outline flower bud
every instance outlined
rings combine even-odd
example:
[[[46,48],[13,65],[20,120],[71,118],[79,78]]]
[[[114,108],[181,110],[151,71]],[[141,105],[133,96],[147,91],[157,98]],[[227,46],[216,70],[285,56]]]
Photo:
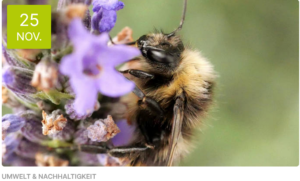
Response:
[[[35,159],[35,155],[39,152],[45,152],[46,150],[46,148],[41,146],[38,144],[31,142],[28,140],[24,138],[20,141],[20,142],[18,146],[15,151],[16,154],[25,158],[28,158]]]
[[[35,88],[30,85],[33,73],[32,71],[27,69],[15,67],[9,67],[3,72],[2,76],[2,80],[6,87],[13,92],[22,95],[30,94],[34,94],[38,91]]]
[[[55,87],[58,81],[58,68],[57,63],[51,60],[50,57],[45,57],[38,63],[35,69],[31,83],[31,85],[35,87],[40,90],[47,91]]]
[[[92,17],[91,20],[91,26],[94,34],[98,34],[100,33],[99,30],[99,22],[101,21],[102,17],[102,10],[99,10],[99,12],[94,12]]]
[[[8,114],[2,117],[2,140],[4,140],[7,134],[19,131],[25,124],[25,119],[19,116],[11,114]]]
[[[20,166],[36,166],[35,161],[34,159],[30,159],[21,157],[14,153],[13,153],[9,155],[4,159],[2,160],[3,165]]]
[[[18,60],[16,55],[14,55],[16,52],[16,50],[8,50],[2,45],[3,59],[8,65],[17,67],[26,68],[27,66],[22,62]]]
[[[21,136],[18,134],[11,134],[9,135],[3,140],[2,145],[2,157],[4,158],[8,155],[12,154],[15,150],[19,144],[21,139]]]
[[[49,141],[49,137],[43,135],[42,130],[42,124],[41,122],[42,118],[41,118],[32,111],[28,111],[18,114],[26,120],[25,124],[21,129],[21,131],[22,135],[30,141],[36,143],[41,143],[45,141]]]
[[[20,110],[25,110],[25,109],[24,105],[19,102],[13,94],[14,93],[12,93],[4,86],[2,86],[2,103],[7,106],[7,107],[12,108],[15,113],[19,111]]]

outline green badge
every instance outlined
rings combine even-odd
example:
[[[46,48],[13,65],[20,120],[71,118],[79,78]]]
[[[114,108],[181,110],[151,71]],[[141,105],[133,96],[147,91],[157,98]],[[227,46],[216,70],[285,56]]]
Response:
[[[51,5],[8,5],[7,8],[7,48],[10,49],[51,49]]]

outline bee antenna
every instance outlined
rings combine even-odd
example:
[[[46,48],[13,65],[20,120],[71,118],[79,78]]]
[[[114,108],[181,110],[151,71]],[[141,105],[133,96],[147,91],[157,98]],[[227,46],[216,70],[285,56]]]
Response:
[[[175,30],[171,33],[166,36],[169,37],[176,35],[174,34],[177,34],[175,33],[181,30],[185,20],[186,11],[187,7],[187,0],[184,0],[184,4],[182,16],[180,24],[176,30]]]

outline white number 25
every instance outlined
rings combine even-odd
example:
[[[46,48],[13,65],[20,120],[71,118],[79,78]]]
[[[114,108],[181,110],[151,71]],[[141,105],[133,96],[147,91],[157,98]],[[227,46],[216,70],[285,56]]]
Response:
[[[32,22],[33,20],[37,22],[35,24],[29,23],[33,26],[37,26],[39,22],[38,19],[33,17],[33,16],[37,16],[39,14],[31,14],[31,18]],[[26,18],[25,19],[21,24],[21,26],[28,26],[28,24],[24,24],[27,20],[28,19],[28,15],[26,14],[21,14],[21,19],[24,15]]]

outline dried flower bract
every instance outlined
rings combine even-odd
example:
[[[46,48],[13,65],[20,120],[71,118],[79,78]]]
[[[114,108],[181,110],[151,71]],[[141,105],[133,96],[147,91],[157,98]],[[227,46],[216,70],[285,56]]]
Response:
[[[49,115],[48,116],[44,110],[42,114],[43,118],[42,122],[43,126],[42,128],[43,130],[43,134],[46,135],[53,135],[63,130],[67,123],[67,119],[61,114],[59,116],[59,110],[55,111],[53,111],[52,114]]]

